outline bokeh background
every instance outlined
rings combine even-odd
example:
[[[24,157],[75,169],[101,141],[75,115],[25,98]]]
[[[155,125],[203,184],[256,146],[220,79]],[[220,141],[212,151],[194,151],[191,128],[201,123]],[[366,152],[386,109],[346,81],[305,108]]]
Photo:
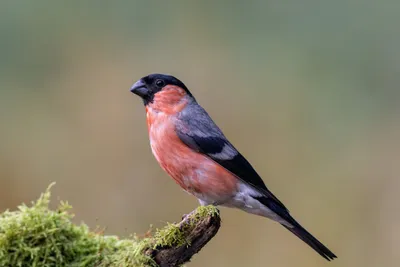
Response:
[[[53,181],[58,182],[53,190],[53,201],[67,200],[74,206],[75,222],[83,221],[92,227],[106,227],[106,233],[124,236],[146,232],[151,224],[156,227],[178,220],[198,205],[196,200],[185,193],[159,168],[150,151],[142,102],[128,91],[132,83],[150,72],[170,73],[183,80],[225,133],[261,174],[268,186],[290,209],[295,217],[340,257],[329,266],[397,266],[400,259],[400,104],[400,1],[352,1],[331,1],[31,1],[1,1],[0,10],[0,212],[34,200]],[[219,233],[187,266],[323,266],[324,260],[282,227],[266,219],[222,208],[223,225]]]

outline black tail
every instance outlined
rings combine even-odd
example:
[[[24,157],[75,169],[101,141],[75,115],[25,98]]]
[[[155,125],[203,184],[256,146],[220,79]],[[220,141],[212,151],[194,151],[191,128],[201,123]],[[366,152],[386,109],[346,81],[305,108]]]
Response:
[[[313,236],[299,224],[292,218],[290,219],[294,220],[289,222],[294,226],[292,228],[282,224],[283,226],[302,240],[306,243],[318,253],[327,260],[329,261],[334,259],[338,257]]]
[[[328,261],[329,261],[334,259],[338,257],[326,247],[313,236],[298,223],[289,213],[285,206],[277,200],[273,198],[269,197],[262,196],[255,198],[274,212],[282,219],[286,221],[292,227],[282,224],[283,226],[302,240]]]

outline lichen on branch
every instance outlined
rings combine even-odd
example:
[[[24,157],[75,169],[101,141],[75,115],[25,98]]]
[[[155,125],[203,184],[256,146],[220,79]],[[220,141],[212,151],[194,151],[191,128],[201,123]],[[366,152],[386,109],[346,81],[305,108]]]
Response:
[[[206,244],[218,231],[220,224],[220,219],[218,210],[214,206],[200,207],[187,216],[179,224],[169,224],[162,229],[158,229],[148,237],[143,238],[133,235],[127,239],[121,239],[116,236],[103,235],[100,231],[91,231],[88,226],[82,223],[78,225],[71,222],[73,216],[70,212],[71,206],[66,202],[61,202],[56,210],[49,209],[51,184],[46,191],[30,206],[23,204],[15,211],[6,211],[0,214],[0,266],[18,266],[22,267],[29,266],[43,267],[64,266],[96,266],[100,267],[141,266],[177,266],[186,262]]]

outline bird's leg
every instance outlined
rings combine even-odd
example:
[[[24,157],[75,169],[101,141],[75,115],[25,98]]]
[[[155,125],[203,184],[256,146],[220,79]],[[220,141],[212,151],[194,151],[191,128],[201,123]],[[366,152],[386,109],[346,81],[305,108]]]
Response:
[[[212,204],[213,206],[213,204],[203,200],[199,199],[199,202],[201,206],[205,206],[210,205]]]

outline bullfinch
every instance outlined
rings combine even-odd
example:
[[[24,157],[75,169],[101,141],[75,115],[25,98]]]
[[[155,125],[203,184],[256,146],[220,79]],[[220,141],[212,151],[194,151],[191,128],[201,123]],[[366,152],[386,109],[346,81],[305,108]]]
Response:
[[[306,243],[324,258],[330,261],[337,256],[332,252],[305,229],[290,215],[289,211],[285,206],[266,186],[261,178],[250,164],[229,141],[203,108],[198,103],[186,86],[178,79],[172,76],[163,74],[151,74],[138,80],[131,88],[131,92],[137,95],[142,99],[145,106],[151,150],[160,165],[183,189],[197,198],[201,205],[213,205],[237,208],[247,212],[269,218],[279,223]]]

